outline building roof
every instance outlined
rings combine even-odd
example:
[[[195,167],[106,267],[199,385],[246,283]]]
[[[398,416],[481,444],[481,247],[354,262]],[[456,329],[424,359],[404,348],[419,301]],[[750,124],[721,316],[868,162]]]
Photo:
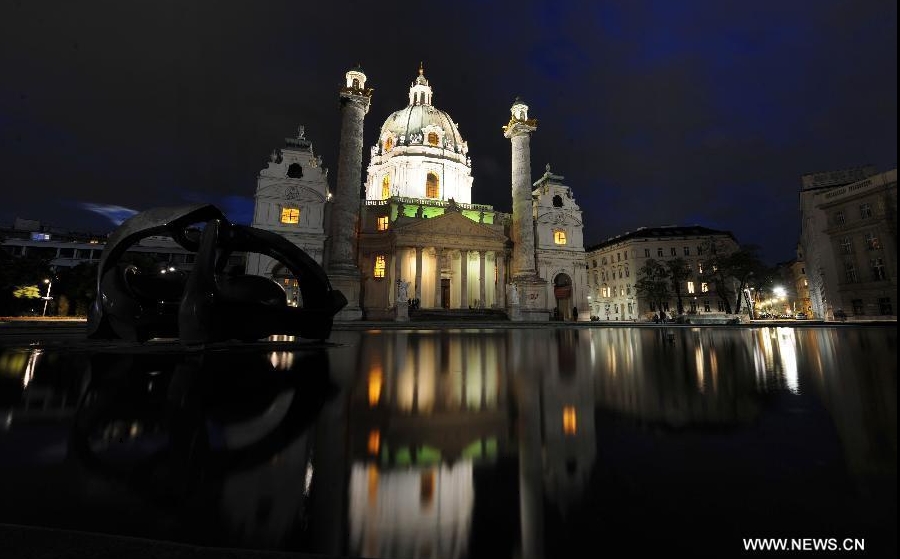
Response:
[[[609,246],[618,244],[628,240],[659,239],[678,237],[696,237],[727,236],[736,242],[738,241],[730,231],[725,231],[717,230],[698,225],[682,226],[671,225],[673,226],[650,227],[652,228],[640,227],[635,231],[629,232],[613,237],[609,238],[602,242],[585,249],[588,252],[601,249]]]

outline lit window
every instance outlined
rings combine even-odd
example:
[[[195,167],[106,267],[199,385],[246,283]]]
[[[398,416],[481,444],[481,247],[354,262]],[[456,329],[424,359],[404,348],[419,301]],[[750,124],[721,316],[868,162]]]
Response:
[[[380,231],[384,231],[388,229],[388,220],[389,220],[388,216],[377,217],[377,230]]]
[[[384,255],[377,255],[375,258],[374,270],[373,274],[375,278],[385,278],[385,272],[386,264]]]
[[[437,174],[429,172],[427,176],[426,181],[426,198],[439,198],[439,179]]]
[[[708,283],[704,282],[702,282],[701,285],[701,292],[705,292],[704,293],[709,291]]]
[[[577,415],[574,406],[565,406],[563,409],[563,430],[565,435],[574,435],[577,431]]]
[[[382,180],[382,188],[381,195],[382,199],[386,199],[390,197],[390,180],[389,175],[385,175]]]
[[[560,245],[565,245],[567,242],[566,233],[562,230],[554,230],[554,240],[555,244]]]
[[[688,281],[687,284],[688,293],[692,294],[695,293],[695,285],[693,281]]]
[[[384,142],[384,151],[387,151],[386,152],[391,150],[393,146],[393,139],[392,137],[388,137]]]
[[[286,207],[281,209],[281,213],[280,222],[286,224],[298,224],[299,222],[300,208],[290,208]]]
[[[429,133],[427,139],[429,144],[435,146],[437,146],[439,141],[438,135],[434,132],[430,132],[432,133]]]

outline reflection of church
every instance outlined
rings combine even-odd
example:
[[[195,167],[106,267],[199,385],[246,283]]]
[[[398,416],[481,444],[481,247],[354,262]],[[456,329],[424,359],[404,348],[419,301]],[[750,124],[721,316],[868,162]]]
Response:
[[[588,315],[586,275],[581,212],[562,176],[551,173],[548,165],[543,176],[531,183],[529,135],[536,130],[536,120],[529,118],[527,105],[517,98],[503,132],[512,145],[512,214],[502,213],[487,205],[472,203],[472,163],[468,146],[451,116],[433,105],[433,91],[421,67],[409,90],[407,106],[389,115],[381,127],[375,146],[371,146],[363,199],[357,196],[362,179],[363,118],[368,111],[372,89],[366,89],[366,75],[359,69],[349,71],[341,91],[342,113],[341,142],[336,189],[330,190],[326,172],[301,128],[297,138],[288,138],[258,177],[253,226],[275,231],[299,245],[325,267],[335,287],[342,290],[351,302],[338,318],[402,319],[400,308],[407,304],[397,287],[408,283],[408,296],[420,308],[444,311],[490,309],[505,311],[514,319],[547,320],[550,316],[571,317],[574,306],[585,319]],[[255,255],[248,262],[248,273],[272,276],[287,288],[290,299],[298,302],[295,278],[286,277],[267,257]]]

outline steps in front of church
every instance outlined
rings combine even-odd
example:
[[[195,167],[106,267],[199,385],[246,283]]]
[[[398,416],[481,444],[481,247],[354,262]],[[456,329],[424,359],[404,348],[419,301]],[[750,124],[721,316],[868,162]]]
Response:
[[[417,309],[409,311],[409,315],[410,321],[463,321],[467,320],[478,321],[509,321],[509,317],[505,311],[500,309]]]

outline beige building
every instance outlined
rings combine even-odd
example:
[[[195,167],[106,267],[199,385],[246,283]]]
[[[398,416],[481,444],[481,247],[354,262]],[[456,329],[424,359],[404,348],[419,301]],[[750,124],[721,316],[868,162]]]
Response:
[[[709,256],[709,247],[715,244],[737,251],[738,243],[730,232],[719,231],[699,226],[666,226],[651,228],[642,228],[610,239],[586,250],[587,275],[590,288],[589,302],[591,315],[603,320],[615,321],[644,320],[661,311],[671,313],[677,311],[677,301],[674,295],[659,309],[639,296],[635,287],[640,269],[651,259],[661,262],[677,258],[683,258],[694,273],[681,288],[682,300],[686,313],[725,313],[725,308],[711,281],[704,281],[704,262]]]
[[[832,184],[815,179],[825,174],[804,176],[801,192],[802,225],[801,242],[808,264],[806,270],[809,277],[811,306],[815,317],[830,319],[844,315],[848,317],[896,317],[897,299],[897,246],[896,242],[897,220],[897,169],[877,174],[869,167],[859,172],[834,172],[847,174],[845,179]]]

